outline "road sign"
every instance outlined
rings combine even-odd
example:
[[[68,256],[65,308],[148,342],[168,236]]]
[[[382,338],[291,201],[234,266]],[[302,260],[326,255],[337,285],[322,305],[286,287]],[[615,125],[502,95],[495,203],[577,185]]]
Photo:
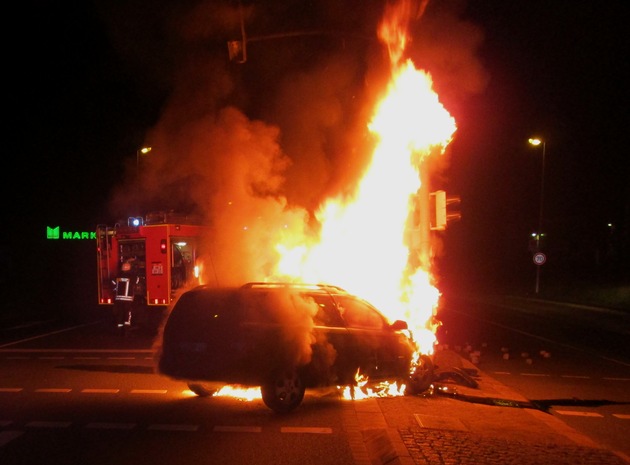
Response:
[[[533,255],[533,262],[537,265],[543,265],[546,261],[546,256],[544,253],[540,252],[539,252]]]

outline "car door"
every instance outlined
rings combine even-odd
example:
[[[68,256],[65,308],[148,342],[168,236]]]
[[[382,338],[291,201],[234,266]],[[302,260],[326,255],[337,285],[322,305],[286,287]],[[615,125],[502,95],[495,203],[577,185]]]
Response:
[[[336,304],[330,294],[320,292],[304,293],[304,298],[313,300],[317,305],[318,309],[313,321],[314,325],[312,350],[312,360],[308,367],[309,385],[314,386],[322,386],[345,385],[352,383],[358,366],[358,361],[354,357],[355,352],[352,348],[353,343],[343,319],[340,314]]]
[[[337,303],[352,339],[353,358],[358,361],[361,372],[371,379],[388,379],[403,376],[406,372],[411,354],[410,347],[406,342],[405,336],[394,330],[382,314],[375,308],[361,299],[351,296],[336,296]]]

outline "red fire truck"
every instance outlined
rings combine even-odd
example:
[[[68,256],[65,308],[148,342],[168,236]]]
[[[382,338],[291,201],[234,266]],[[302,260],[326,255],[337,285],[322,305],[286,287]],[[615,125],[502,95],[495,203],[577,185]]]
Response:
[[[96,233],[97,245],[98,303],[104,305],[114,305],[117,292],[121,292],[120,286],[122,279],[123,264],[132,258],[137,265],[140,292],[133,297],[135,309],[145,318],[150,318],[151,309],[162,310],[170,304],[179,290],[200,283],[197,267],[203,235],[207,228],[194,218],[169,212],[155,212],[145,216],[128,218],[126,224],[98,225]]]

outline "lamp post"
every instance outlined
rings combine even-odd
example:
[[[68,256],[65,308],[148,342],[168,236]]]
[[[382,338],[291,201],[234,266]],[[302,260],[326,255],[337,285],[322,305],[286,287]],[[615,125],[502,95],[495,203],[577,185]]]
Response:
[[[141,155],[144,155],[148,153],[152,150],[152,147],[142,147],[136,151],[136,170],[138,174],[139,172],[139,164]]]
[[[536,233],[536,246],[537,252],[540,252],[540,241],[542,234],[543,216],[544,194],[545,170],[546,142],[539,138],[529,138],[528,142],[535,147],[542,145],[542,158],[541,181],[540,198],[539,209],[538,230]],[[536,264],[536,274],[535,293],[538,294],[540,285],[540,269],[543,264]]]
[[[135,184],[134,182],[135,187],[136,205],[137,213],[140,214],[140,184],[139,186],[140,178],[140,162],[141,156],[149,153],[153,147],[145,146],[140,148],[136,152],[136,163]]]

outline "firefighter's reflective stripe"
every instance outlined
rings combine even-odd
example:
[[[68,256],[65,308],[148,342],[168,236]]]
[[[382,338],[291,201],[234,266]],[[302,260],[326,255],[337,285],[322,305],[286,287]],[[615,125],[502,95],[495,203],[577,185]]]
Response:
[[[131,283],[129,278],[116,278],[116,295],[115,300],[132,302],[134,299],[134,294],[132,288]]]

